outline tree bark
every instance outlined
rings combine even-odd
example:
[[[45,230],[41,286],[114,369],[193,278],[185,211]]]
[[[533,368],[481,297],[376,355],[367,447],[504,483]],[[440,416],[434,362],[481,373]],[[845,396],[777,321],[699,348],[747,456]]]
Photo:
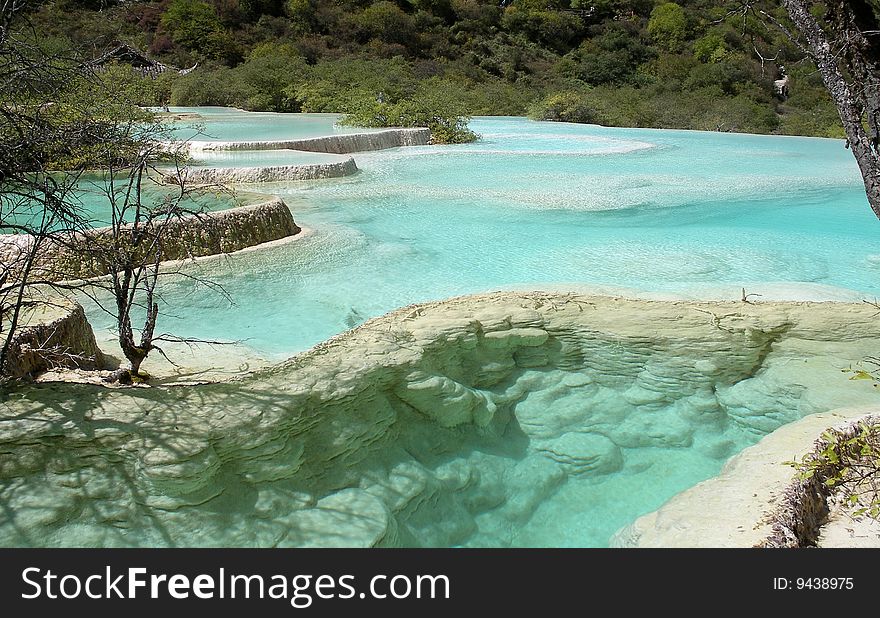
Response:
[[[868,55],[873,49],[853,19],[852,5],[862,5],[864,2],[841,2],[830,11],[836,22],[831,26],[844,30],[838,33],[846,49],[842,57],[848,71],[854,78],[852,85],[846,78],[839,64],[839,57],[832,48],[828,35],[810,11],[810,3],[804,0],[781,0],[792,21],[804,37],[822,78],[837,108],[847,136],[849,146],[856,160],[862,175],[869,204],[876,217],[880,217],[880,137],[876,133],[880,127],[880,103],[877,90],[878,82],[877,67]],[[874,135],[870,135],[865,127],[866,120]],[[861,7],[873,15],[870,7]]]

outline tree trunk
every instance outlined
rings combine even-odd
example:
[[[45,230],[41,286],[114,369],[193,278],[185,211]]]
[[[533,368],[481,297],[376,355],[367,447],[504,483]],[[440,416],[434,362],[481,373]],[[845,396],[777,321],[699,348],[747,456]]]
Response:
[[[120,347],[125,357],[129,363],[129,371],[131,376],[135,377],[139,376],[140,366],[147,357],[151,347],[151,342],[148,341],[145,345],[142,340],[142,345],[138,346],[135,341],[129,312],[131,308],[126,301],[129,291],[126,286],[126,295],[121,295],[117,298],[120,311],[117,321],[117,325],[119,330],[119,335],[118,339]]]
[[[781,0],[792,21],[804,37],[822,78],[837,108],[847,136],[848,142],[862,175],[869,204],[876,216],[880,218],[880,148],[876,136],[870,136],[865,128],[865,114],[872,129],[876,130],[880,109],[871,109],[877,102],[877,93],[873,91],[877,85],[876,67],[863,55],[868,51],[857,48],[856,36],[866,43],[864,37],[854,23],[844,23],[832,24],[846,31],[837,33],[839,38],[846,42],[847,48],[844,58],[849,73],[862,82],[850,84],[845,77],[838,63],[839,57],[832,48],[829,38],[809,9],[809,3],[804,0]],[[838,9],[846,12],[846,19],[852,16],[851,7],[843,3]]]
[[[139,376],[139,370],[142,363],[146,356],[138,350],[138,354],[134,355],[134,357],[129,357],[130,365],[130,371],[133,376]]]
[[[136,345],[132,337],[120,336],[119,340],[122,351],[129,364],[129,370],[132,376],[139,376],[139,371],[141,365],[148,355],[148,351],[144,348]]]

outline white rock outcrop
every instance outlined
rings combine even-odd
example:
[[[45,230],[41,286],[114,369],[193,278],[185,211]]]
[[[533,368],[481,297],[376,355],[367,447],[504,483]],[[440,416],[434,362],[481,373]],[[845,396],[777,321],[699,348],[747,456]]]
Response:
[[[204,184],[247,183],[311,180],[342,177],[357,173],[358,169],[353,158],[349,157],[345,160],[339,162],[255,167],[200,167],[188,169],[184,177],[186,183]],[[177,182],[176,178],[169,178],[168,182]]]
[[[762,546],[773,534],[777,510],[792,507],[786,504],[786,495],[796,475],[795,470],[784,462],[799,459],[811,449],[816,438],[829,427],[864,414],[873,408],[843,408],[811,415],[777,429],[753,446],[744,450],[727,462],[720,475],[705,481],[671,499],[658,510],[645,515],[618,532],[612,540],[612,545],[619,547],[656,547],[725,548]]]
[[[94,333],[81,306],[74,301],[61,298],[48,299],[33,299],[23,308],[18,326],[10,342],[4,375],[16,378],[28,378],[48,369],[63,368],[92,369],[102,368],[103,356],[97,345]]]
[[[169,221],[163,228],[162,261],[179,260],[228,253],[296,235],[302,230],[295,222],[287,205],[278,197],[267,196],[260,202],[228,209],[188,215]],[[91,278],[108,274],[110,266],[106,263],[107,253],[100,248],[113,237],[113,228],[103,227],[52,238],[45,242],[33,267],[30,279],[54,281]],[[0,264],[22,264],[21,256],[28,253],[32,240],[29,235],[0,235]]]
[[[427,145],[432,137],[428,128],[393,128],[371,132],[344,134],[291,140],[241,141],[193,141],[188,143],[190,152],[222,150],[274,150],[285,149],[336,154],[347,154],[357,152],[381,150],[398,147]]]

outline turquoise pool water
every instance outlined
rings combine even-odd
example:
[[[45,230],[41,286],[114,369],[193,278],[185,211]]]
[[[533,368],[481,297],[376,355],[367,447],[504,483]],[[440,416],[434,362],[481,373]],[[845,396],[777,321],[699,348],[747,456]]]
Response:
[[[167,281],[159,329],[187,337],[242,341],[267,357],[283,358],[382,313],[410,303],[493,289],[607,286],[674,294],[738,296],[741,286],[751,293],[850,298],[880,296],[880,224],[869,211],[856,165],[841,141],[816,139],[673,131],[623,129],[532,122],[521,118],[476,118],[471,125],[484,139],[472,145],[414,147],[354,155],[361,173],[344,179],[262,185],[259,189],[281,195],[308,233],[293,241],[224,258],[202,261],[190,268],[222,284],[235,306],[213,291],[189,281]],[[702,425],[687,416],[702,405],[669,392],[669,406],[625,404],[626,380],[617,389],[570,383],[566,373],[533,371],[521,375],[528,394],[513,410],[520,424],[560,419],[598,428],[615,440],[624,462],[619,472],[598,477],[570,478],[547,494],[528,521],[512,524],[492,510],[482,515],[469,545],[605,545],[613,532],[690,485],[717,473],[724,461],[765,433],[811,410],[801,406],[801,390],[785,388],[787,378],[761,378],[728,386],[725,412],[734,422]],[[473,450],[474,468],[519,482],[511,495],[555,482],[547,462],[536,452],[520,459]],[[238,124],[230,119],[224,139],[276,139],[274,115],[260,115]],[[90,309],[92,323],[109,328],[105,315]],[[655,436],[655,442],[632,444],[633,436]]]
[[[181,114],[197,114],[202,118],[177,120],[173,122],[175,138],[185,140],[208,141],[259,141],[300,139],[334,134],[359,133],[379,130],[336,125],[341,115],[320,113],[310,114],[279,114],[267,112],[250,112],[226,107],[170,107],[169,112]]]
[[[855,162],[840,140],[635,129],[531,122],[520,118],[476,118],[471,124],[484,138],[473,145],[412,147],[354,155],[361,173],[342,179],[263,185],[259,188],[283,196],[299,224],[313,231],[292,243],[199,264],[204,273],[221,281],[236,305],[205,289],[171,285],[164,327],[186,336],[243,340],[262,353],[282,357],[306,348],[364,320],[410,303],[508,287],[615,286],[662,292],[701,294],[701,289],[723,287],[731,298],[742,287],[755,294],[780,285],[832,286],[880,296],[880,224],[869,210]]]
[[[84,227],[99,227],[111,225],[112,215],[110,193],[114,194],[120,209],[124,202],[127,185],[121,178],[111,190],[109,181],[100,176],[83,175],[79,180],[69,201]],[[227,209],[254,199],[245,192],[240,195],[224,192],[210,191],[201,194],[191,193],[180,201],[181,206],[193,212],[203,212]],[[142,185],[142,203],[151,208],[159,207],[167,199],[177,199],[172,188],[147,179]],[[39,228],[40,209],[21,208],[15,212],[10,213],[9,219],[11,223]],[[133,208],[130,208],[126,220],[130,221],[133,214]]]

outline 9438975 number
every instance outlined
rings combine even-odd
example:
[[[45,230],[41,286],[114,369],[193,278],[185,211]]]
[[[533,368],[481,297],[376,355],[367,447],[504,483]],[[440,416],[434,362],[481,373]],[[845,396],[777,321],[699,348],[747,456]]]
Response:
[[[796,589],[801,590],[805,589],[818,590],[852,590],[854,587],[854,582],[852,577],[811,577],[809,578],[796,578],[794,582]]]

